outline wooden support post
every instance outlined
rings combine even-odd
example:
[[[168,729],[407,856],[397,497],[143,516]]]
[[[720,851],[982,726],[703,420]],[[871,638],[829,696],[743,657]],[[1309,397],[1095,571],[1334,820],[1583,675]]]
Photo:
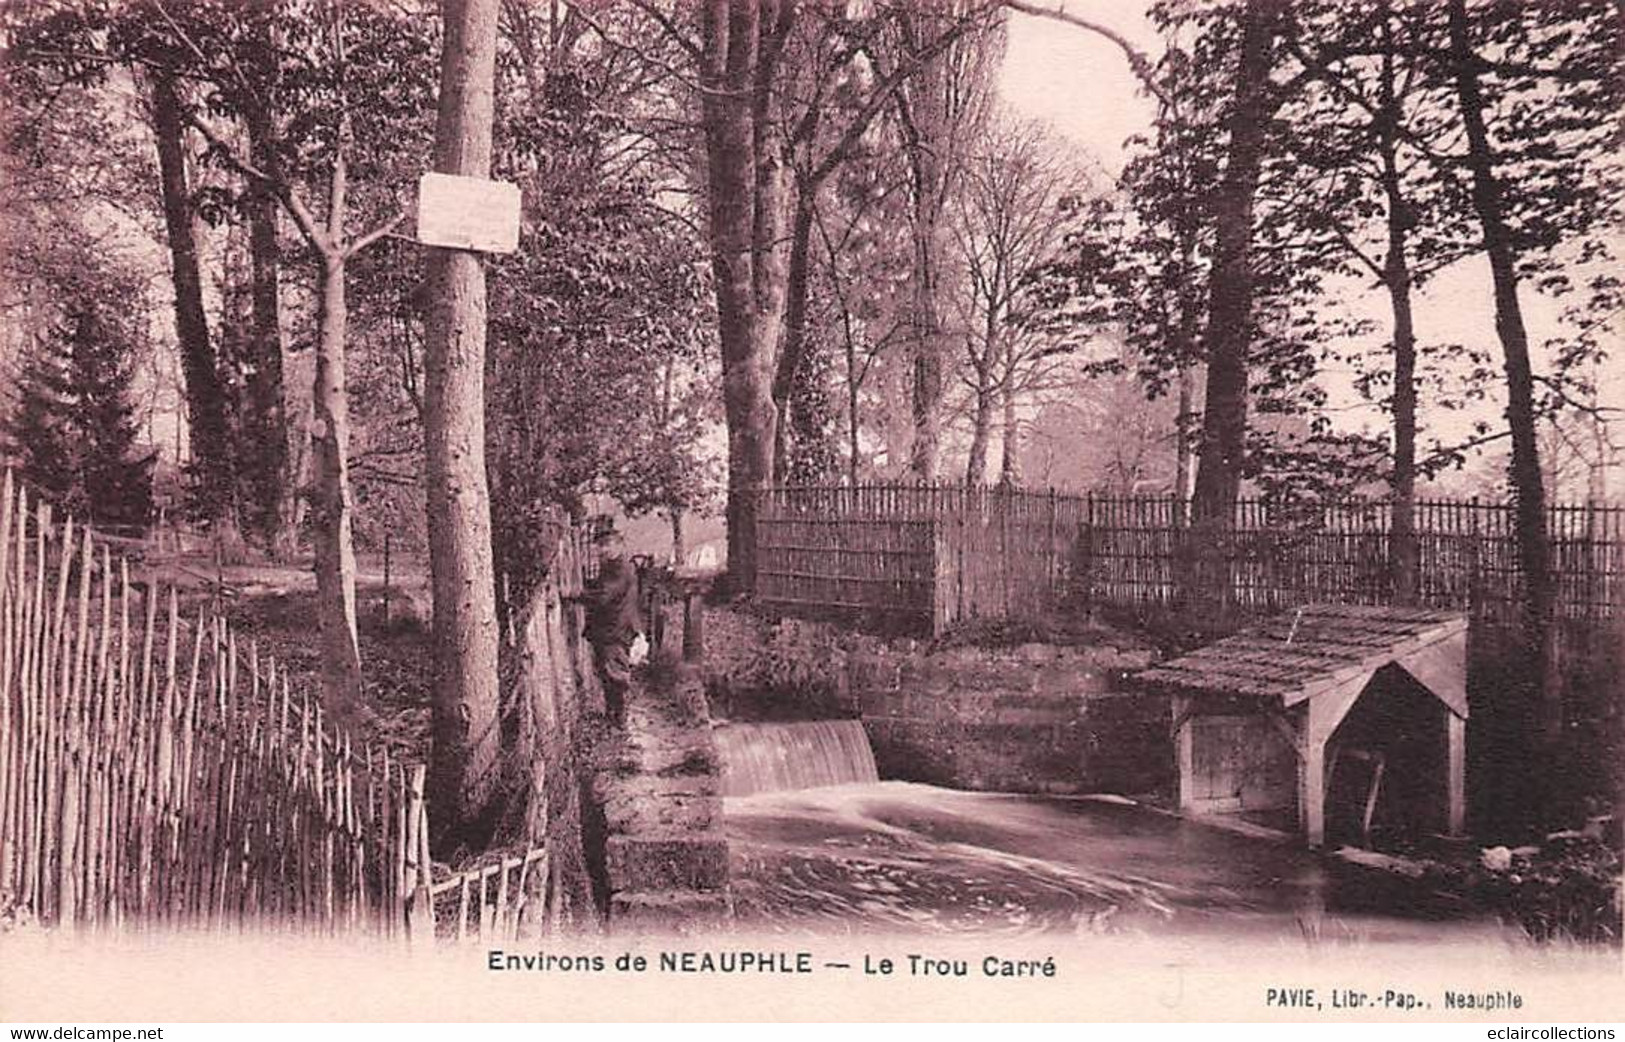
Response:
[[[1327,778],[1326,750],[1337,728],[1366,687],[1371,674],[1361,673],[1344,680],[1338,687],[1320,692],[1308,700],[1300,716],[1299,817],[1306,843],[1314,849],[1324,845],[1324,819]]]
[[[1300,749],[1302,753],[1298,763],[1299,821],[1306,842],[1312,849],[1324,846],[1325,830],[1324,822],[1325,800],[1325,748],[1331,729],[1318,718],[1325,708],[1312,700],[1308,707]]]
[[[1193,724],[1189,698],[1176,696],[1172,700],[1172,711],[1175,724],[1175,739],[1179,784],[1179,806],[1182,813],[1194,813],[1196,800],[1195,794]]]
[[[1446,709],[1447,739],[1447,834],[1453,837],[1463,836],[1465,832],[1465,744],[1466,720]]]

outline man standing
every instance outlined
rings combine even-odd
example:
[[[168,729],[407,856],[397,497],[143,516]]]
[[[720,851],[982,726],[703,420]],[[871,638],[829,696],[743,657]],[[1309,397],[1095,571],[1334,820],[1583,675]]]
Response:
[[[636,647],[644,641],[639,603],[639,585],[635,571],[622,558],[608,558],[603,561],[588,606],[585,635],[593,650],[596,671],[603,689],[607,714],[614,725],[624,726],[626,692],[630,685],[632,668],[642,656]]]

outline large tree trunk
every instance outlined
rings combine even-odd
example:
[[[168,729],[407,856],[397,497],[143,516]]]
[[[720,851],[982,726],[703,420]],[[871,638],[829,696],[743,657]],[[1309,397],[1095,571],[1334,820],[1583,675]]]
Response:
[[[940,230],[940,163],[931,143],[914,148],[916,196],[912,230],[914,265],[910,315],[911,399],[914,437],[910,455],[910,472],[923,482],[936,480],[939,450],[939,418],[943,389],[938,266],[944,250]],[[921,94],[932,93],[928,82]]]
[[[1408,266],[1400,253],[1396,262],[1391,253],[1385,276],[1394,318],[1393,465],[1392,486],[1393,498],[1390,555],[1390,565],[1394,599],[1401,604],[1414,603],[1418,588],[1418,549],[1415,520],[1417,398],[1415,382],[1416,351]],[[1391,229],[1391,250],[1404,250],[1403,231],[1396,237]]]
[[[791,414],[793,394],[802,375],[800,371],[806,362],[808,297],[810,288],[810,259],[814,201],[811,190],[803,185],[798,191],[792,226],[786,286],[782,345],[779,349],[772,390],[773,402],[780,421],[776,426],[775,474],[787,474],[797,424],[785,421]]]
[[[1242,14],[1243,25],[1225,169],[1214,200],[1215,246],[1211,280],[1207,349],[1208,375],[1194,507],[1196,519],[1228,523],[1239,493],[1245,459],[1248,410],[1248,371],[1254,289],[1252,261],[1253,210],[1263,155],[1265,125],[1270,109],[1268,90],[1280,0],[1248,0]]]
[[[982,349],[979,358],[972,356],[971,361],[976,375],[975,400],[972,436],[964,483],[971,488],[985,483],[993,408],[1000,388],[993,380],[993,370],[999,359],[998,347],[1001,341],[1001,329],[999,297],[1003,281],[1002,274],[1005,258],[1002,253],[995,257],[995,273],[987,284]]]
[[[190,422],[189,442],[198,486],[198,499],[213,520],[228,520],[233,490],[227,410],[206,320],[185,157],[185,124],[174,78],[163,71],[153,72],[154,121],[164,215],[172,267],[177,330]]]
[[[749,592],[755,585],[755,491],[773,481],[776,416],[771,385],[782,317],[783,275],[778,259],[782,201],[781,172],[769,102],[780,49],[792,12],[774,0],[710,0],[702,14],[702,106],[708,170],[709,231],[717,297],[729,455],[726,515],[729,585],[735,592]]]
[[[1175,445],[1174,508],[1176,524],[1182,526],[1189,521],[1187,510],[1194,483],[1196,457],[1190,439],[1194,413],[1195,383],[1194,362],[1187,362],[1180,367],[1178,377],[1178,409],[1176,419]]]
[[[673,568],[681,568],[686,562],[686,547],[684,535],[684,511],[676,507],[669,507],[667,511],[672,541],[672,562]]]
[[[1485,101],[1471,41],[1465,0],[1450,0],[1448,8],[1451,56],[1468,148],[1467,166],[1472,176],[1472,201],[1481,225],[1492,276],[1496,331],[1503,350],[1508,399],[1506,412],[1512,443],[1511,480],[1514,496],[1516,544],[1524,582],[1524,626],[1534,687],[1533,706],[1546,763],[1536,769],[1539,777],[1551,777],[1553,747],[1561,735],[1562,709],[1553,643],[1555,596],[1550,569],[1545,494],[1539,458],[1530,354],[1518,291],[1517,254],[1507,222],[1501,185],[1495,171],[1495,156],[1484,120]]]
[[[1617,850],[1625,840],[1625,771],[1616,759],[1614,774],[1615,796],[1611,838]],[[1625,697],[1616,685],[1614,690],[1616,727],[1615,750],[1625,750],[1625,711],[1621,711],[1620,700]],[[1625,614],[1614,620],[1615,647],[1625,647]],[[1625,919],[1616,924],[1625,933]],[[1620,885],[1625,887],[1625,880],[1620,880]]]
[[[980,486],[986,482],[988,455],[991,433],[993,409],[996,388],[987,377],[984,371],[979,370],[974,413],[972,436],[965,475],[965,484],[969,487]]]
[[[1395,602],[1402,604],[1415,603],[1418,581],[1418,551],[1415,524],[1416,447],[1417,401],[1415,380],[1416,350],[1407,239],[1411,216],[1402,191],[1398,158],[1397,137],[1401,112],[1396,92],[1391,25],[1385,12],[1381,30],[1385,44],[1382,63],[1381,108],[1378,124],[1382,171],[1381,178],[1386,199],[1388,241],[1383,280],[1389,294],[1393,319],[1394,383],[1392,404],[1394,433],[1392,490],[1393,502],[1390,542],[1390,572]]]
[[[317,471],[313,498],[315,555],[314,560],[322,654],[322,681],[327,707],[342,714],[351,712],[358,703],[361,687],[355,588],[356,565],[353,548],[353,504],[348,475],[348,414],[345,369],[347,312],[344,256],[336,252],[321,254],[318,285],[317,352],[314,377],[312,446]]]
[[[1014,372],[1007,375],[1001,390],[1002,405],[1001,430],[1001,456],[999,486],[1006,488],[1015,488],[1020,484],[1021,476],[1018,456],[1019,448],[1019,425]]]
[[[859,374],[855,339],[850,312],[843,299],[842,306],[842,317],[846,362],[846,394],[848,449],[848,483],[854,487],[858,484],[861,462],[860,433],[860,396],[861,378]]]
[[[711,223],[714,241],[713,259],[719,308],[719,333],[723,362],[724,405],[728,428],[728,489],[726,511],[729,583],[736,592],[749,592],[755,585],[755,491],[773,481],[777,414],[771,399],[772,362],[777,330],[769,315],[758,313],[751,290],[750,253],[749,135],[738,133],[744,128],[731,127],[712,131]]]
[[[1195,405],[1197,374],[1197,336],[1200,320],[1198,300],[1182,289],[1177,323],[1173,329],[1173,356],[1180,360],[1177,383],[1178,393],[1175,440],[1174,512],[1176,525],[1183,527],[1190,522],[1190,505],[1194,490],[1197,456],[1193,442],[1196,414]],[[1180,222],[1182,270],[1188,273],[1195,270],[1198,231],[1190,220]]]
[[[296,551],[299,536],[305,525],[309,508],[309,499],[306,491],[309,485],[312,460],[311,425],[308,404],[298,396],[291,385],[285,382],[284,392],[284,414],[289,417],[289,461],[288,470],[291,487],[283,505],[291,510],[291,517],[282,525],[290,542],[287,549],[290,556]],[[287,344],[289,340],[285,327],[283,343]]]
[[[943,394],[941,267],[946,251],[943,226],[945,164],[943,152],[948,146],[948,56],[937,52],[924,60],[906,92],[903,127],[912,183],[911,240],[913,252],[908,320],[911,376],[910,400],[914,433],[908,469],[920,481],[934,481],[939,461],[939,415]],[[914,58],[926,52],[939,15],[924,7],[904,20],[905,44]]]
[[[252,451],[256,518],[275,557],[285,560],[292,556],[295,542],[295,500],[298,488],[291,467],[290,439],[284,403],[280,289],[279,205],[272,191],[257,185],[249,201],[251,273],[251,312],[253,372],[248,381],[249,416],[245,425],[245,449]],[[265,115],[255,109],[246,119],[251,157],[260,170],[271,167],[272,131]]]
[[[499,751],[498,628],[492,558],[491,517],[485,462],[484,393],[487,306],[485,277],[480,257],[474,252],[437,248],[430,251],[428,277],[431,296],[425,338],[425,435],[434,658],[433,749],[435,819],[443,826],[438,842],[449,849],[467,837],[488,803]],[[441,0],[445,31],[434,164],[436,172],[479,178],[489,176],[492,146],[493,92],[498,0]]]

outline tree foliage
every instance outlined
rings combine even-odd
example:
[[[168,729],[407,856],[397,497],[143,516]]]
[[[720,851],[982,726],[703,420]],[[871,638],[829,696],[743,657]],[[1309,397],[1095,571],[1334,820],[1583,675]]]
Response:
[[[659,509],[683,513],[706,509],[710,490],[706,443],[715,402],[713,313],[702,242],[689,222],[660,204],[656,169],[626,161],[627,141],[636,140],[638,112],[629,105],[622,78],[641,73],[614,51],[594,51],[591,39],[578,38],[569,50],[547,50],[544,25],[509,27],[514,40],[506,118],[500,122],[496,159],[497,175],[520,183],[527,203],[520,252],[494,263],[487,432],[500,569],[520,591],[543,572],[560,518],[581,518],[589,494],[609,494],[633,514]]]
[[[4,429],[7,454],[16,460],[21,479],[46,495],[55,507],[83,520],[128,532],[145,527],[152,514],[152,453],[139,445],[131,392],[134,359],[147,346],[140,325],[145,309],[129,306],[143,297],[138,285],[84,256],[76,277],[55,286],[43,335],[37,338],[26,360],[18,388],[19,405],[8,414]]]

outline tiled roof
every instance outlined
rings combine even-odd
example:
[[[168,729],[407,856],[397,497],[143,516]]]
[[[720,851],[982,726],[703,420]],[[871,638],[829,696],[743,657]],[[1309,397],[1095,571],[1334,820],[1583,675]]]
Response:
[[[1137,674],[1137,683],[1178,694],[1205,694],[1275,699],[1288,706],[1369,674],[1392,662],[1405,663],[1434,645],[1465,633],[1467,622],[1461,613],[1427,609],[1337,605],[1309,605]],[[1463,692],[1435,692],[1448,702],[1466,704]]]

